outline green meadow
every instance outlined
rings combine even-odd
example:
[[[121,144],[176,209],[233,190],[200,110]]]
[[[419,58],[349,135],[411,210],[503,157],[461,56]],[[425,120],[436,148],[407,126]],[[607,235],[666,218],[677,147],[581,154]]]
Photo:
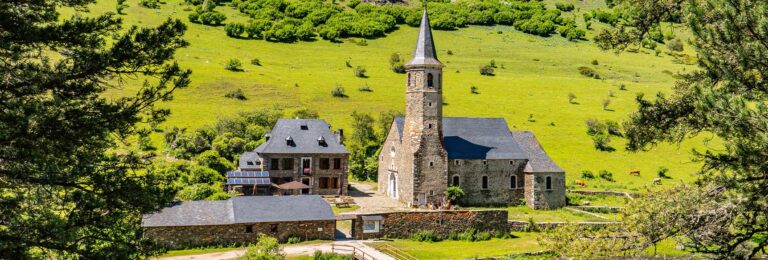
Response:
[[[590,170],[595,174],[604,169],[613,173],[615,181],[586,180],[588,189],[638,190],[651,184],[660,166],[668,167],[670,179],[665,179],[663,185],[692,180],[699,165],[691,160],[691,148],[705,146],[704,137],[679,145],[661,145],[646,152],[628,152],[623,149],[625,142],[615,136],[610,144],[618,150],[611,152],[597,151],[586,132],[585,121],[590,118],[621,121],[636,108],[635,97],[639,92],[651,97],[658,92],[669,92],[674,84],[674,74],[695,69],[664,53],[658,56],[648,50],[619,53],[601,50],[590,41],[571,42],[557,35],[542,37],[522,33],[509,26],[472,26],[453,31],[433,31],[439,58],[445,65],[444,76],[445,116],[483,117],[498,117],[506,119],[511,130],[532,130],[548,153],[568,173],[568,186],[573,187],[582,170]],[[377,117],[380,111],[392,110],[403,111],[405,75],[391,72],[388,61],[393,52],[409,60],[417,35],[417,28],[402,26],[385,37],[374,39],[347,39],[340,43],[334,43],[318,38],[311,42],[277,43],[260,40],[234,39],[225,35],[223,26],[215,27],[188,23],[184,3],[180,0],[167,0],[158,10],[140,7],[137,0],[129,0],[123,17],[125,26],[154,26],[170,17],[186,21],[189,27],[185,37],[191,45],[178,51],[176,59],[182,66],[193,71],[191,87],[174,92],[174,100],[163,104],[171,109],[172,115],[162,127],[174,126],[194,128],[213,123],[218,118],[231,116],[241,111],[278,106],[288,111],[305,107],[316,111],[335,128],[351,129],[350,114],[354,111],[369,113]],[[562,15],[580,17],[576,20],[583,25],[580,12],[605,6],[603,1],[572,1],[579,11]],[[125,86],[111,90],[107,96],[111,98],[134,93],[140,81],[129,81]],[[229,22],[249,20],[230,6],[218,6],[217,10],[226,14]],[[92,7],[91,15],[114,10],[115,1],[102,0]],[[238,58],[244,63],[242,73],[224,70],[226,60]],[[494,76],[481,76],[478,68],[493,60],[498,67]],[[353,66],[365,66],[368,78],[356,78],[352,69],[346,66],[347,60]],[[600,79],[588,78],[578,72],[580,66],[591,67],[600,75]],[[225,93],[239,89],[244,92],[247,100],[224,98]],[[347,98],[332,98],[330,91],[340,85],[346,90]],[[588,39],[603,26],[593,20],[593,30],[588,31]],[[568,102],[568,93],[576,95],[576,105]],[[639,177],[628,175],[633,168],[642,171]],[[373,92],[357,91],[363,85],[369,85]],[[155,142],[162,148],[160,133],[154,135]],[[611,99],[607,110],[603,110],[602,104],[605,99]],[[249,64],[253,58],[259,58],[261,66]],[[469,92],[472,85],[478,89],[479,95]],[[685,32],[677,32],[678,37],[685,37]],[[619,85],[625,85],[626,90],[620,90]]]

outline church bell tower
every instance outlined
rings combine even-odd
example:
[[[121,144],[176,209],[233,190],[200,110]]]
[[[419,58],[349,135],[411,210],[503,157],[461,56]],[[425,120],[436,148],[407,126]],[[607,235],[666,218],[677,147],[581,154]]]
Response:
[[[407,152],[405,164],[406,168],[412,163],[413,189],[413,196],[412,205],[420,207],[431,205],[440,206],[447,186],[447,154],[443,142],[442,119],[442,69],[444,65],[438,60],[433,40],[427,11],[425,6],[416,46],[412,59],[405,65],[407,77],[406,94],[406,103],[403,146]]]

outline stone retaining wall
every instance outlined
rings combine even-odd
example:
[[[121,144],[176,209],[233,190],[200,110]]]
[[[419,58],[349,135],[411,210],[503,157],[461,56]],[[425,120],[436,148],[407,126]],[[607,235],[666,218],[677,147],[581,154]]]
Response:
[[[284,222],[272,222],[245,224],[202,226],[151,227],[145,227],[145,235],[168,249],[175,249],[204,246],[233,245],[233,244],[244,245],[256,243],[260,233],[277,238],[282,242],[286,242],[289,237],[299,237],[302,241],[322,239],[325,240],[333,240],[335,232],[335,220],[322,220],[320,221]]]
[[[566,225],[578,225],[596,227],[600,227],[608,225],[616,224],[620,224],[620,222],[537,222],[533,223],[538,227],[539,230],[546,230],[555,228],[559,226]],[[529,222],[523,221],[517,221],[511,220],[513,221],[508,221],[508,224],[510,231],[526,231],[529,224]]]
[[[508,219],[508,212],[505,210],[493,210],[471,211],[462,210],[464,211],[424,211],[402,212],[395,212],[376,214],[361,214],[357,215],[354,221],[353,232],[355,239],[361,239],[380,238],[384,237],[391,238],[410,238],[411,235],[420,231],[432,230],[440,236],[445,237],[452,233],[459,233],[471,228],[481,231],[500,231],[505,232],[509,230]],[[367,218],[380,218],[380,227],[379,232],[373,233],[363,233],[363,227],[364,223],[363,219],[364,215]]]

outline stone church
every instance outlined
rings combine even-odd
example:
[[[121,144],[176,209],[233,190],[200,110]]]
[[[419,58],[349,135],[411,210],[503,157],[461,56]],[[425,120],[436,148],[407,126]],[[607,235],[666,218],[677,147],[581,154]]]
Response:
[[[445,204],[444,193],[449,186],[459,186],[466,194],[460,201],[460,205],[515,205],[523,203],[535,209],[550,209],[563,207],[565,203],[565,173],[547,155],[533,134],[528,131],[510,131],[504,118],[442,117],[443,64],[438,60],[426,9],[422,18],[413,58],[406,64],[407,74],[405,116],[395,118],[379,156],[378,181],[378,190],[412,207],[427,208],[438,208]]]

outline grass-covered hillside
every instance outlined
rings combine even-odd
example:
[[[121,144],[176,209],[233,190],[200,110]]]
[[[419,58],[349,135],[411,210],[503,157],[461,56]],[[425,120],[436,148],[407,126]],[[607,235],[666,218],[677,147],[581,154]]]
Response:
[[[543,37],[520,32],[510,26],[470,26],[455,30],[434,32],[440,60],[445,64],[444,87],[446,101],[445,116],[504,117],[512,130],[531,130],[558,164],[568,172],[569,185],[580,178],[580,171],[590,170],[596,174],[604,169],[613,173],[615,181],[587,180],[588,189],[634,189],[650,184],[660,166],[668,167],[671,180],[664,180],[665,184],[690,179],[698,164],[690,161],[690,151],[695,145],[689,142],[679,147],[664,145],[647,152],[631,153],[623,150],[623,141],[614,136],[610,145],[618,150],[611,152],[597,151],[586,131],[585,121],[591,118],[620,121],[636,108],[634,101],[637,92],[652,96],[658,91],[669,92],[676,72],[695,69],[664,53],[657,56],[651,49],[618,54],[601,50],[589,41],[572,42],[558,35]],[[349,129],[352,110],[377,116],[381,111],[394,110],[403,111],[405,75],[391,72],[389,61],[391,53],[400,53],[407,61],[411,54],[417,34],[417,29],[403,24],[383,37],[374,39],[344,38],[338,43],[321,39],[283,43],[227,37],[223,26],[210,26],[189,23],[188,16],[192,9],[181,0],[168,0],[157,9],[150,9],[140,6],[137,0],[129,0],[122,16],[126,25],[156,25],[169,17],[178,18],[188,23],[186,38],[191,44],[178,52],[176,58],[181,65],[193,71],[191,87],[177,91],[174,100],[166,103],[173,113],[164,126],[199,127],[239,112],[278,105],[288,110],[305,107],[316,111],[334,126]],[[585,25],[581,12],[605,6],[603,1],[583,1],[557,1],[575,3],[576,11],[562,13],[563,17],[575,18],[580,27]],[[219,6],[215,9],[227,16],[226,22],[247,22],[250,18],[230,6]],[[114,11],[115,1],[103,0],[91,8],[91,13]],[[224,69],[226,62],[234,58],[242,61],[244,71],[235,72]],[[492,59],[496,65],[494,76],[481,76],[478,67],[489,64]],[[580,74],[579,67],[589,67],[600,76],[598,80]],[[241,88],[246,99],[242,100],[224,97],[227,93]],[[344,87],[348,98],[333,97],[330,91],[337,86]],[[110,92],[115,96],[132,93],[131,81],[128,86]],[[366,78],[356,77],[353,69],[356,65],[366,68]],[[604,25],[592,20],[592,30],[587,30],[587,39]],[[641,177],[629,176],[630,169],[640,169]],[[251,65],[250,60],[258,58],[261,66]],[[369,86],[372,91],[359,91],[360,86]],[[602,109],[604,100],[611,100],[606,110]],[[569,92],[575,95],[574,103],[569,103]],[[155,139],[158,143],[161,139],[158,133]],[[554,1],[546,3],[554,8]],[[679,38],[685,33],[677,32]]]

